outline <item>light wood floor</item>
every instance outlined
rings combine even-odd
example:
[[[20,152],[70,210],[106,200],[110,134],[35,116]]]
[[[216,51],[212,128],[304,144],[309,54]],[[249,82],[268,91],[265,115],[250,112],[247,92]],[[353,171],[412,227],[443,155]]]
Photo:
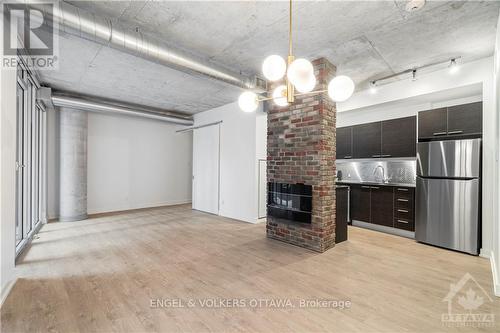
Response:
[[[1,310],[2,332],[231,332],[255,331],[266,332],[403,332],[479,331],[471,328],[450,328],[442,326],[441,315],[447,312],[447,303],[443,302],[451,283],[455,283],[468,271],[486,291],[480,311],[494,313],[498,322],[497,327],[478,330],[499,332],[500,328],[500,300],[493,296],[490,268],[487,260],[416,243],[412,240],[357,228],[350,228],[350,240],[322,254],[265,238],[265,224],[252,225],[194,211],[184,205],[147,210],[68,223],[52,223],[44,226],[30,248],[18,262],[17,270],[20,277]],[[203,308],[199,303],[191,308],[151,308],[151,299],[179,299],[184,302],[206,299],[237,299],[250,305],[238,308]],[[350,300],[352,306],[348,309],[300,307],[300,299]],[[255,299],[267,300],[288,299],[296,307],[250,306]]]

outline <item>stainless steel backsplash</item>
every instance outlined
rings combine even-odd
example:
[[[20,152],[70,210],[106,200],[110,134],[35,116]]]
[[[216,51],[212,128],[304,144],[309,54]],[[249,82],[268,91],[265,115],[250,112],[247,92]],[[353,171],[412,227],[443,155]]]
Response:
[[[382,182],[382,172],[380,167],[374,174],[375,169],[379,166],[383,167],[385,171],[385,175],[390,183],[415,184],[416,180],[416,159],[395,159],[373,160],[358,160],[354,161],[348,160],[337,160],[336,165],[337,171],[341,171],[342,175],[342,179],[338,181],[353,182]]]

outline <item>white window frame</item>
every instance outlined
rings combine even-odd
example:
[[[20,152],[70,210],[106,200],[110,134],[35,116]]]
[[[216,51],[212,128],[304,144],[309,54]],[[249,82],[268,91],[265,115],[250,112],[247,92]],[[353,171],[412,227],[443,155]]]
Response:
[[[18,57],[19,64],[16,89],[23,89],[23,106],[21,115],[18,107],[16,107],[17,117],[17,150],[16,205],[16,229],[15,233],[16,257],[26,248],[40,228],[47,220],[46,212],[47,182],[46,178],[47,172],[47,141],[46,137],[47,131],[47,114],[43,104],[37,102],[36,93],[40,86],[35,74],[29,71],[22,58]],[[19,235],[18,223],[22,223]]]

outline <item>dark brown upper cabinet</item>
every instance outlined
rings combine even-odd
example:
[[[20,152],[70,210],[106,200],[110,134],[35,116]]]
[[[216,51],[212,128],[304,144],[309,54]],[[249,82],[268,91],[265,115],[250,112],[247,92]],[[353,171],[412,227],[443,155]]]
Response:
[[[350,218],[356,220],[367,222],[370,222],[370,186],[358,185],[351,185],[350,190]]]
[[[380,157],[381,153],[381,122],[377,122],[373,123],[370,123],[358,125],[352,127],[352,142],[353,158],[363,158]]]
[[[382,124],[381,157],[412,157],[416,156],[416,116],[411,117],[400,118],[381,122]]]
[[[418,113],[418,138],[433,138],[447,135],[447,108],[433,109],[435,110],[423,111]]]
[[[370,222],[374,224],[382,225],[390,227],[393,227],[394,201],[393,196],[394,196],[392,187],[384,186],[370,186],[371,190],[371,218]]]
[[[448,107],[448,135],[465,135],[482,134],[482,102],[473,103]]]
[[[438,139],[441,137],[445,137],[476,136],[480,136],[482,132],[482,102],[471,103],[426,111],[418,112],[418,139]]]
[[[345,127],[337,128],[337,159],[358,158],[402,157],[412,157],[416,156],[416,116],[357,125],[349,127]]]
[[[352,127],[344,127],[336,129],[336,159],[347,159],[352,158]]]

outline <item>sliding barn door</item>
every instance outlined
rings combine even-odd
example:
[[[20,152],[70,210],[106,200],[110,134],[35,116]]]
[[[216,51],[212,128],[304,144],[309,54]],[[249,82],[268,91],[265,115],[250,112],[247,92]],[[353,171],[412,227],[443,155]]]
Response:
[[[194,130],[193,135],[193,199],[192,206],[194,209],[214,214],[219,214],[219,166],[220,124],[198,128]]]

